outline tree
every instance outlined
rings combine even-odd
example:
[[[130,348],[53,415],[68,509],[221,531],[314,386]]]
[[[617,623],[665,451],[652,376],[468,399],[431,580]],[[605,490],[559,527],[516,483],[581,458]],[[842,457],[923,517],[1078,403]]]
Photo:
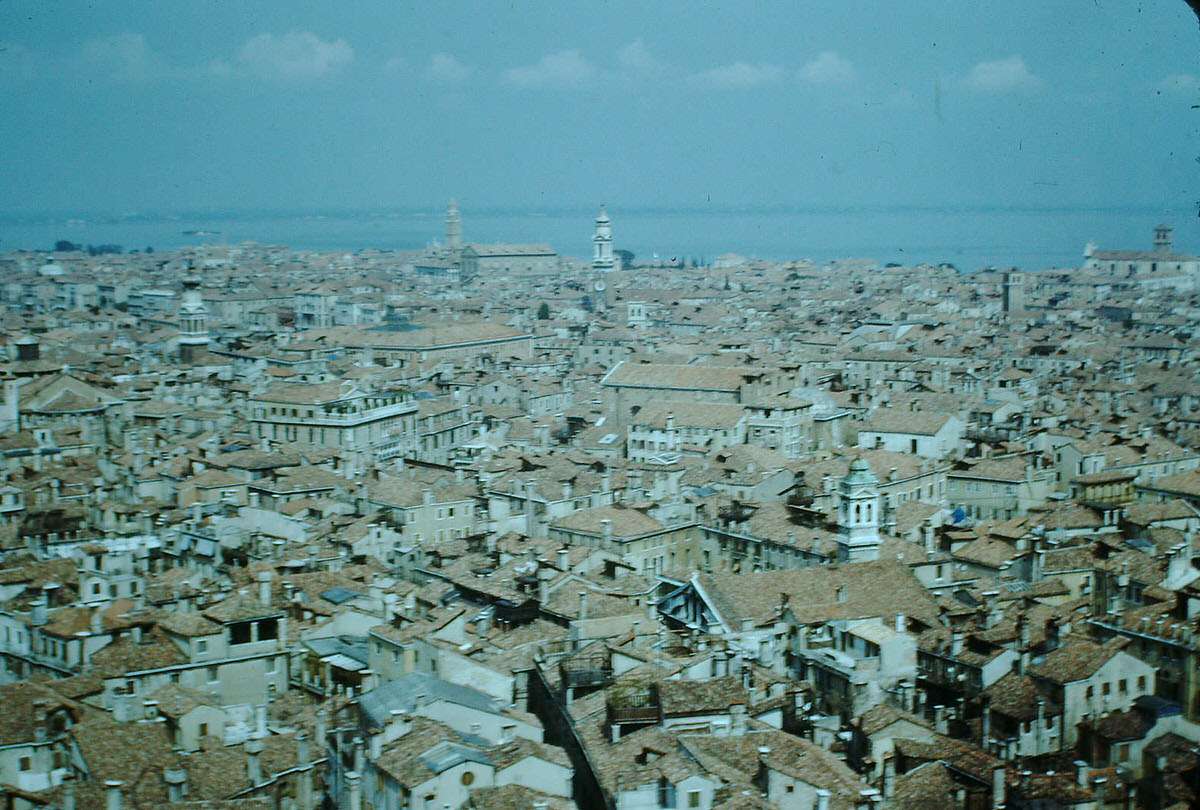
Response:
[[[54,251],[57,252],[73,252],[81,250],[81,246],[66,240],[59,240],[55,242]]]
[[[546,320],[550,318],[550,310],[549,305],[544,301],[540,306],[537,313],[537,318],[540,320]]]

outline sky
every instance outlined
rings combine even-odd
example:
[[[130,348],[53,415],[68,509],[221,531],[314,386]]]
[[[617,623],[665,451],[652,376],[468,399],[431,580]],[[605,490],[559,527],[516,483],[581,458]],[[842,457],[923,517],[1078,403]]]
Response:
[[[464,208],[546,210],[605,203],[620,209],[889,206],[1194,208],[1200,197],[1200,27],[1183,0],[1013,0],[1003,3],[963,0],[731,2],[680,0],[509,2],[324,2],[132,0],[60,3],[0,1],[0,213],[83,212],[115,215],[207,211],[436,210],[453,196]]]

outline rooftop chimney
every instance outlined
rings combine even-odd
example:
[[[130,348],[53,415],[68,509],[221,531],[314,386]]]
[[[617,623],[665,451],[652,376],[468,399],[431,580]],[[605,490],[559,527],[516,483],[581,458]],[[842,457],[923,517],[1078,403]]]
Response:
[[[301,768],[307,768],[310,763],[310,759],[309,734],[303,730],[299,730],[295,736],[297,751],[297,765]]]
[[[263,605],[269,607],[271,604],[271,572],[264,570],[256,573],[256,579],[258,586],[258,601]]]
[[[262,783],[262,777],[261,766],[259,756],[263,749],[263,743],[261,739],[255,738],[251,738],[245,742],[244,746],[247,762],[247,772],[250,783],[255,786]]]
[[[122,804],[122,797],[121,788],[124,783],[120,780],[105,780],[106,810],[121,810]]]
[[[361,810],[361,797],[360,778],[358,773],[354,771],[350,771],[345,774],[346,790],[348,799],[347,806],[348,810]]]
[[[168,789],[168,800],[173,803],[182,801],[187,793],[187,773],[185,769],[181,768],[168,768],[163,770],[163,777]]]

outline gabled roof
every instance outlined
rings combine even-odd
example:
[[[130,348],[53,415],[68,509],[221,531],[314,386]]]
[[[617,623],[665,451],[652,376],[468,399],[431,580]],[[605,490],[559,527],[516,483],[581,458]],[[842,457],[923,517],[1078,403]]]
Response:
[[[414,672],[388,682],[362,695],[359,700],[361,712],[375,725],[382,727],[388,722],[392,708],[411,713],[420,699],[453,703],[483,712],[499,714],[499,705],[494,698],[474,688],[449,682],[426,673]]]

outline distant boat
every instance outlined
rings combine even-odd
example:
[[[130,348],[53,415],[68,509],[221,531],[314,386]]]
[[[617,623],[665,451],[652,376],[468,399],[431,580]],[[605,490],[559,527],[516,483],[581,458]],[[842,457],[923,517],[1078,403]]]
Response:
[[[216,236],[220,235],[220,232],[196,229],[198,230],[185,230],[181,232],[182,235],[193,236]]]

